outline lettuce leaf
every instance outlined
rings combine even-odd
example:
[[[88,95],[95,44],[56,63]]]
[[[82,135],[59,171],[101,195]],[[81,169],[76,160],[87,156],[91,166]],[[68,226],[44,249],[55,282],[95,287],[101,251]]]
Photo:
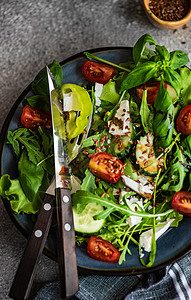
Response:
[[[24,193],[22,188],[18,179],[14,179],[12,180],[10,179],[10,175],[6,174],[0,178],[0,194],[2,197],[7,199],[10,203],[12,210],[17,214],[24,212],[27,214],[36,214],[39,210],[41,203],[41,199],[37,196],[33,202],[29,201],[29,200]]]

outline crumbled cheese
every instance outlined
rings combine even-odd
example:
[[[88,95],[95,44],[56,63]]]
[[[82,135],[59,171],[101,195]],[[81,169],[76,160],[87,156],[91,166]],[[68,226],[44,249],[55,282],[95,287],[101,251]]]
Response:
[[[125,204],[123,200],[123,196],[128,193],[127,192],[126,190],[122,190],[120,191],[119,200],[119,204],[124,205]]]
[[[143,207],[144,209],[142,199],[139,200],[137,197],[133,196],[129,197],[128,197],[125,199],[127,204],[130,208],[132,210],[136,211],[140,211],[140,206],[143,210]],[[126,219],[126,223],[129,224],[130,227],[134,227],[133,226],[138,224],[142,221],[142,217],[132,216],[134,215],[130,216]]]
[[[151,198],[152,196],[154,187],[150,184],[144,185],[141,183],[136,181],[125,175],[122,175],[122,179],[125,185],[130,188],[137,193],[141,195],[146,198]]]
[[[130,113],[129,108],[129,101],[127,100],[122,100],[118,108],[114,117],[116,121],[118,121],[116,125],[113,121],[114,120],[110,120],[108,121],[109,133],[111,133],[113,135],[124,135],[127,133],[131,133]]]
[[[63,95],[63,111],[81,111],[81,106],[80,102],[79,102],[76,94],[71,92],[70,93],[64,94]]]
[[[148,179],[146,178],[148,177],[142,176],[138,176],[138,180],[141,184],[145,185],[149,183]]]
[[[101,96],[103,88],[103,84],[97,83],[95,83],[95,90],[94,94],[96,99],[96,106],[100,106],[101,104],[100,96]]]
[[[149,229],[141,234],[140,238],[141,244],[141,246],[145,251],[150,252],[151,250],[151,243],[153,231],[153,229]],[[161,235],[165,233],[170,226],[174,219],[169,219],[165,222],[160,223],[161,226],[160,227],[156,227],[155,234],[155,240],[157,240]],[[159,225],[158,223],[157,225]]]
[[[154,188],[151,184],[145,185],[144,185],[141,183],[139,183],[138,190],[139,190],[139,194],[144,194],[144,193],[148,194],[152,194],[154,189]]]

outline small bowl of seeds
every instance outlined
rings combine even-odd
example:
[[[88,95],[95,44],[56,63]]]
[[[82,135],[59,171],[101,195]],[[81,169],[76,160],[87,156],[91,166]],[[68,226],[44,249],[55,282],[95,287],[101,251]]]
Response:
[[[153,25],[159,28],[164,29],[176,29],[186,24],[187,24],[191,17],[191,0],[142,0],[143,2],[144,8],[148,18]]]

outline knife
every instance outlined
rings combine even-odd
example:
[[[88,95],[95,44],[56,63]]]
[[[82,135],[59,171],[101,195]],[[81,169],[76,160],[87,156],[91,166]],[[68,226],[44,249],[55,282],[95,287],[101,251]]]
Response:
[[[53,212],[55,205],[55,199],[54,192],[53,188],[55,185],[53,180],[48,188],[46,192],[38,215],[32,231],[30,235],[22,257],[20,262],[16,273],[9,293],[9,297],[13,299],[22,300],[28,299],[31,289],[35,273],[36,267],[43,250],[48,234],[51,225]]]
[[[56,190],[56,199],[57,221],[57,238],[58,260],[59,266],[60,288],[60,293],[61,297],[66,298],[71,297],[76,294],[79,289],[78,276],[76,253],[75,235],[73,219],[73,215],[71,199],[71,192],[70,188],[71,184],[70,177],[70,171],[68,159],[66,125],[63,128],[63,118],[58,119],[57,111],[57,107],[52,98],[52,91],[56,89],[57,87],[55,80],[49,68],[47,67],[48,82],[49,86],[50,100],[52,120],[53,137],[54,145],[55,176]],[[60,130],[62,128],[62,138],[60,135]],[[66,134],[63,134],[64,130]]]

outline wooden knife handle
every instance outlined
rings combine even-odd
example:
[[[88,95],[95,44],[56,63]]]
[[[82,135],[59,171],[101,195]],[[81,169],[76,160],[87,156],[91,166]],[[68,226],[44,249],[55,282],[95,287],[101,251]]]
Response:
[[[9,294],[10,298],[19,300],[23,300],[28,299],[29,295],[32,285],[34,277],[36,267],[43,250],[48,234],[51,225],[53,210],[55,203],[55,196],[45,194],[45,196],[42,204],[37,218],[32,232],[29,238],[18,268]]]
[[[60,291],[61,297],[66,298],[71,297],[76,294],[79,289],[77,264],[76,255],[75,235],[73,219],[73,213],[71,199],[71,193],[69,189],[57,188],[56,191],[57,208],[58,242],[58,260],[59,264],[60,286]]]

